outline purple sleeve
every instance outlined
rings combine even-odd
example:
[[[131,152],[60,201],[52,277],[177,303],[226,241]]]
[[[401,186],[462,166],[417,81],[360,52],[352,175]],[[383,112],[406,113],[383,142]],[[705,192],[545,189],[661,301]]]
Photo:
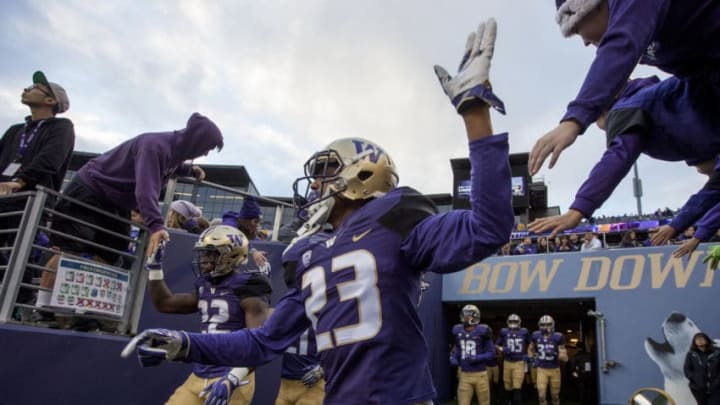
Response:
[[[603,155],[601,159],[593,168],[588,178],[582,185],[576,195],[575,199],[570,208],[579,211],[586,217],[590,217],[594,211],[600,207],[610,196],[616,187],[627,174],[632,166],[638,158],[644,147],[643,136],[627,134],[623,134],[615,137]]]
[[[164,222],[159,204],[159,199],[162,186],[163,172],[162,161],[165,159],[157,153],[158,149],[148,142],[139,142],[135,146],[137,153],[135,157],[135,198],[138,210],[144,219],[146,225],[152,233],[156,232],[164,228]],[[147,136],[144,140],[148,140]]]
[[[675,216],[669,225],[677,232],[682,232],[702,218],[704,214],[709,213],[709,210],[714,207],[720,202],[720,190],[704,188],[697,193],[691,196],[681,209]]]
[[[460,359],[459,352],[459,344],[458,346],[457,343],[453,346],[453,348],[450,355],[452,359],[454,359],[457,364],[459,364]]]
[[[447,213],[430,216],[416,225],[402,244],[401,249],[410,263],[419,270],[427,270],[440,273],[459,271],[493,254],[503,245],[508,242],[514,221],[511,199],[511,188],[507,133],[484,138],[470,143],[471,181],[471,210],[454,210]]]
[[[272,314],[266,321],[262,327],[253,329],[242,329],[231,333],[211,334],[191,333],[189,351],[186,361],[223,366],[246,366],[250,367],[262,365],[282,355],[311,325],[305,314],[305,310],[299,289],[291,289],[281,298]]]
[[[720,202],[711,208],[702,218],[697,224],[697,230],[693,236],[702,242],[706,242],[710,240],[720,228]]]
[[[478,360],[485,362],[492,360],[496,357],[495,348],[492,339],[492,335],[489,330],[488,333],[484,338],[484,345],[483,349],[482,354],[478,356]]]
[[[610,14],[607,30],[598,47],[596,55],[577,97],[568,106],[566,114],[561,121],[576,120],[584,130],[600,116],[603,110],[607,109],[622,88],[649,45],[655,32],[665,19],[670,0],[609,0]]]

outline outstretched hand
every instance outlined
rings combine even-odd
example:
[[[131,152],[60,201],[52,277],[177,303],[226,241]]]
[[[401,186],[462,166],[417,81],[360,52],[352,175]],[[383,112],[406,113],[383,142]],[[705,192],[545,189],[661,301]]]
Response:
[[[142,367],[148,367],[157,366],[165,360],[183,360],[188,355],[189,343],[189,336],[184,332],[165,329],[147,329],[130,340],[121,353],[121,357],[125,358],[129,357],[132,353],[137,352],[138,361]]]
[[[660,245],[665,245],[671,239],[675,236],[677,232],[669,225],[662,225],[662,226],[648,230],[648,234],[651,235],[650,238],[651,243],[655,246]]]
[[[11,181],[9,182],[0,182],[0,195],[7,195],[17,191],[18,190],[22,188],[22,184],[18,183],[20,182]]]
[[[266,258],[267,252],[265,251],[261,251],[255,250],[252,252],[252,256],[254,261],[259,268],[262,268],[267,262],[267,256]]]
[[[537,174],[540,170],[547,157],[552,154],[548,168],[552,169],[555,165],[562,151],[575,142],[577,137],[581,131],[581,127],[573,120],[562,122],[555,128],[537,140],[529,155],[528,167],[530,176]]]
[[[696,249],[700,242],[700,240],[694,237],[681,242],[683,243],[673,252],[673,258],[680,258],[686,255],[690,254]]]
[[[147,248],[146,253],[147,258],[151,258],[156,254],[157,250],[162,242],[166,242],[170,240],[169,233],[163,228],[151,234],[149,239]]]
[[[503,114],[505,113],[504,103],[491,91],[489,76],[490,63],[493,56],[497,31],[497,22],[491,17],[485,22],[481,23],[476,32],[469,33],[463,58],[459,66],[457,74],[453,77],[441,66],[435,64],[434,69],[444,91],[448,96],[456,109],[461,114],[469,108],[481,104],[488,104]]]
[[[528,225],[528,230],[533,233],[542,233],[552,229],[552,232],[548,235],[548,239],[552,239],[559,233],[565,230],[574,228],[580,223],[584,215],[578,211],[570,209],[567,212],[561,215],[541,218],[536,219]]]

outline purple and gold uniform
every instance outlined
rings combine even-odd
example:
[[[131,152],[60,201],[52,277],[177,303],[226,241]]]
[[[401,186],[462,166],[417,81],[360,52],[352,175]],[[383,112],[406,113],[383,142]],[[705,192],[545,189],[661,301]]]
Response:
[[[536,383],[541,405],[546,403],[546,396],[548,385],[553,403],[559,403],[559,397],[561,386],[561,379],[560,362],[559,358],[561,351],[561,347],[564,347],[565,341],[564,335],[556,331],[546,335],[541,331],[535,331],[531,336],[531,341],[535,350],[535,364],[537,368],[537,379]]]
[[[198,311],[201,316],[201,330],[203,334],[226,334],[233,331],[246,328],[245,313],[241,305],[242,300],[249,297],[260,297],[268,301],[272,290],[268,279],[257,273],[248,273],[236,271],[226,276],[213,279],[200,277],[196,279],[195,284],[196,293],[198,298]],[[173,394],[166,404],[201,404],[205,401],[198,396],[199,392],[217,379],[226,375],[231,368],[230,366],[207,365],[193,362],[193,372],[189,377]],[[254,372],[246,378],[250,383],[242,386],[235,390],[229,404],[250,404],[255,389]]]
[[[323,403],[325,391],[325,383],[324,379],[320,379],[317,383],[309,387],[304,384],[302,380],[306,373],[313,367],[320,363],[316,355],[316,349],[313,329],[309,328],[298,339],[295,344],[290,346],[283,355],[280,388],[274,405],[320,405]]]
[[[502,348],[502,352],[504,356],[503,369],[503,376],[504,386],[506,390],[521,389],[525,373],[525,362],[527,355],[527,351],[530,341],[530,332],[525,328],[514,329],[508,328],[501,328],[496,345]]]
[[[459,377],[457,392],[459,405],[470,405],[474,393],[477,397],[480,405],[489,405],[490,401],[489,380],[487,369],[487,364],[490,360],[495,358],[495,348],[492,338],[492,331],[487,325],[481,324],[469,326],[470,330],[466,329],[466,325],[458,324],[451,328],[455,343],[452,355],[456,359],[459,366],[458,379]]]
[[[311,241],[307,238],[297,241],[285,252],[300,258],[297,264],[299,288],[290,289],[280,301],[272,315],[261,328],[222,335],[190,334],[188,360],[215,364],[252,365],[262,364],[278,356],[310,326],[315,330],[318,352],[327,380],[325,404],[360,405],[376,404],[391,405],[417,404],[431,400],[436,395],[428,365],[428,350],[416,308],[422,271],[432,271],[442,273],[459,271],[491,255],[506,242],[513,224],[507,135],[496,135],[469,143],[472,172],[471,210],[457,210],[437,215],[433,203],[411,188],[397,188],[369,201],[349,214],[325,241]]]
[[[275,405],[321,405],[324,399],[325,391],[325,380],[321,379],[311,387],[306,386],[302,380],[306,373],[313,367],[319,364],[314,331],[309,327],[293,344],[288,347],[283,355],[280,387],[276,399]],[[284,280],[287,288],[297,288],[297,265],[300,258],[298,249],[289,249],[283,254]],[[301,240],[301,244],[313,245],[325,241],[330,236],[329,232],[321,231]]]

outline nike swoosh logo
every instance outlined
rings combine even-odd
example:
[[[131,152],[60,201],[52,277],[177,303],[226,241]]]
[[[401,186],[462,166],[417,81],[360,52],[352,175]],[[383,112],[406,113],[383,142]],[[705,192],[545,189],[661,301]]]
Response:
[[[355,235],[352,236],[352,240],[353,242],[357,242],[363,238],[368,234],[371,232],[372,228],[371,228],[366,231],[362,233]]]

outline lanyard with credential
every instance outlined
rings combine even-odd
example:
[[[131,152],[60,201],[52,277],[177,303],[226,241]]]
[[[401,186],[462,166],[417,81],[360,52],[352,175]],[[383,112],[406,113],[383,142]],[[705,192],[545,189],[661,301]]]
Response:
[[[27,135],[28,129],[28,124],[26,124],[21,136],[20,143],[18,151],[16,160],[20,161],[24,155],[30,143],[43,124],[45,120],[41,120],[37,125],[31,132],[29,136]]]

